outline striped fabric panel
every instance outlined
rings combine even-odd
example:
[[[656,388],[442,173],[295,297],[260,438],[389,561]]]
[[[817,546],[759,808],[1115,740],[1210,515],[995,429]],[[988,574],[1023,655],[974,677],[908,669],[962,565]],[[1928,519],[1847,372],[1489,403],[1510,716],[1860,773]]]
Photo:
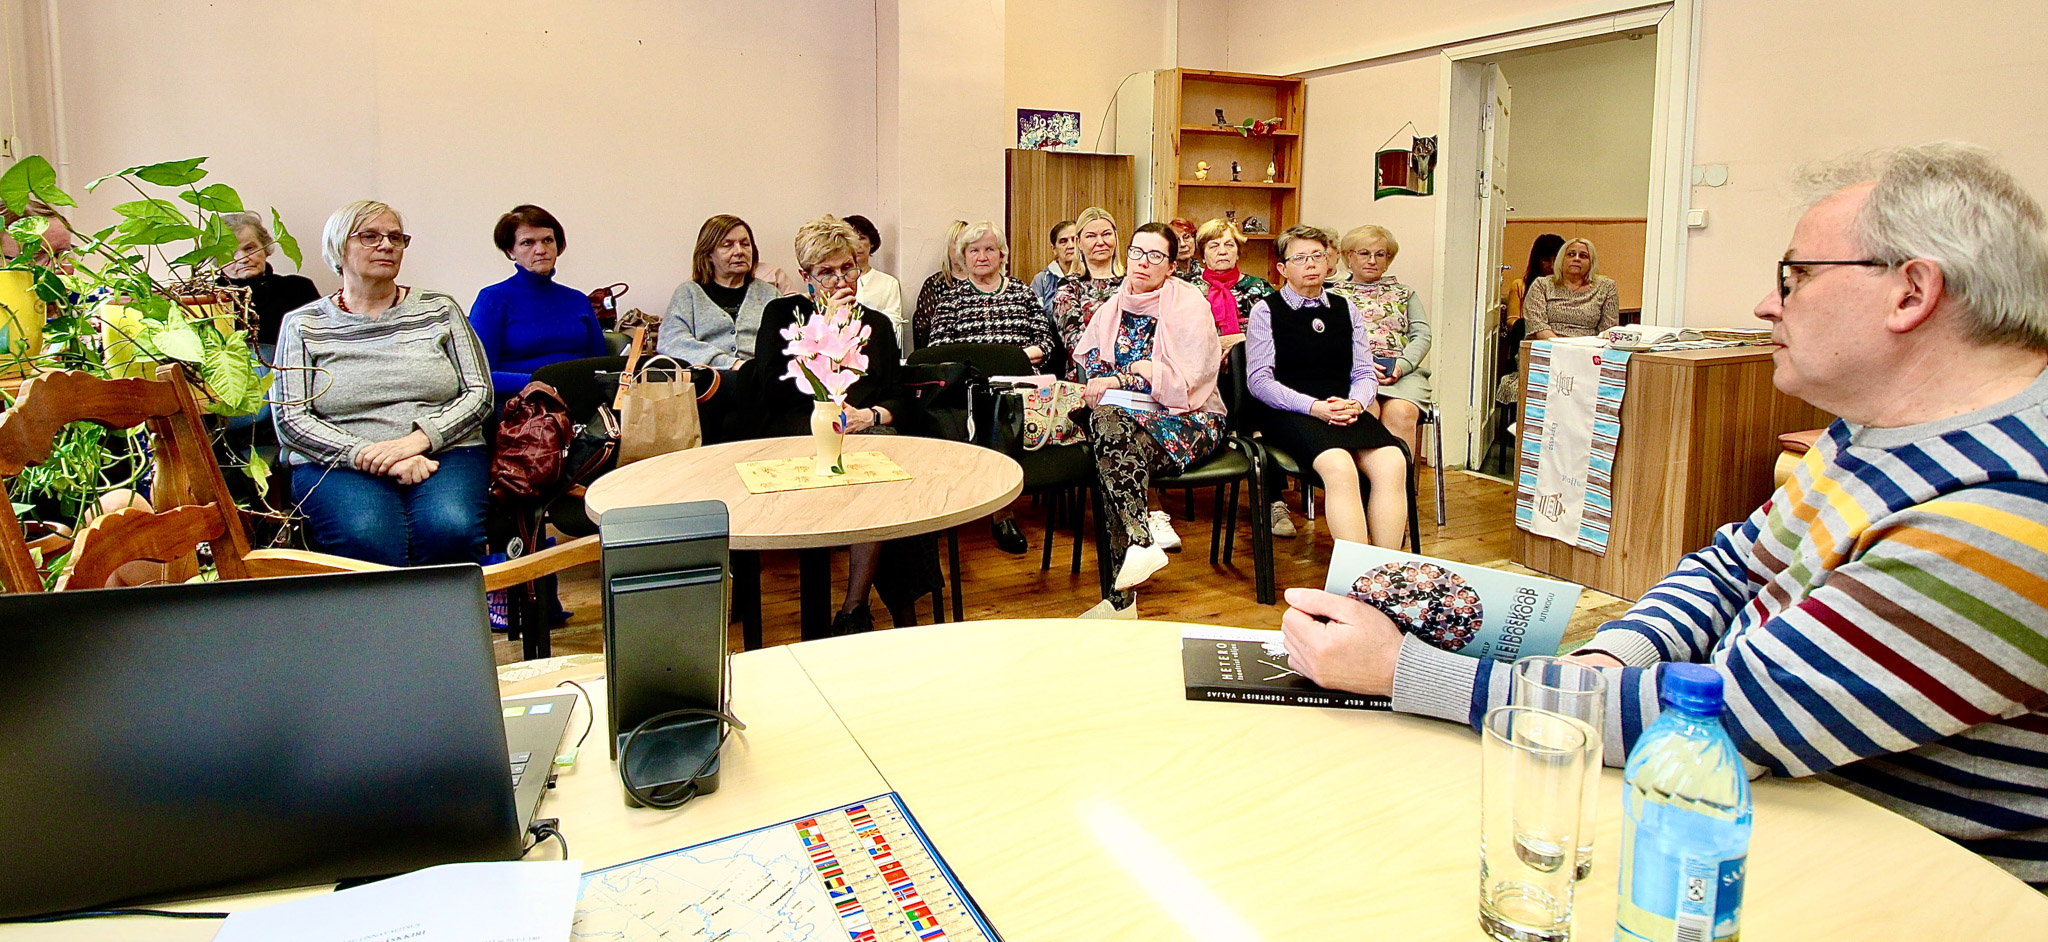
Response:
[[[1601,350],[1596,358],[1600,368],[1589,470],[1578,539],[1575,545],[1604,557],[1609,544],[1613,515],[1612,480],[1621,434],[1621,409],[1627,386],[1629,351]],[[1529,529],[1534,519],[1533,497],[1548,419],[1547,405],[1551,380],[1552,345],[1548,341],[1531,344],[1528,386],[1518,430],[1521,440],[1521,454],[1517,467],[1516,523],[1523,529]]]
[[[1515,517],[1518,527],[1526,530],[1532,526],[1534,518],[1533,494],[1537,483],[1537,468],[1544,444],[1543,432],[1547,423],[1547,404],[1550,380],[1551,344],[1539,342],[1531,345],[1527,385],[1517,430],[1521,446],[1517,467],[1517,488]]]

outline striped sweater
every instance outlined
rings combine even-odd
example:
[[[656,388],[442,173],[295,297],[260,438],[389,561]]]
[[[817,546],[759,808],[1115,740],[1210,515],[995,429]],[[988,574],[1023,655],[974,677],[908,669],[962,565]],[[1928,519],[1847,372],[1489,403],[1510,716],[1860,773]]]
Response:
[[[1746,521],[1727,526],[1590,643],[1632,666],[1607,670],[1612,695],[1605,738],[1607,765],[1619,765],[1657,711],[1655,664],[1704,661],[1721,670],[1728,699],[1727,727],[1748,759],[1773,775],[1821,777],[1940,832],[2038,887],[2048,888],[2048,371],[2022,392],[2000,404],[1953,418],[1898,429],[1832,424],[1785,485]],[[1486,707],[1506,701],[1510,672],[1494,662],[1459,657],[1405,638],[1395,671],[1394,708],[1476,724]]]
[[[277,346],[278,379],[271,393],[278,436],[293,463],[351,467],[357,453],[368,444],[400,438],[417,428],[428,436],[430,456],[454,447],[483,444],[483,425],[492,408],[492,381],[484,351],[457,301],[444,293],[417,290],[374,319],[340,310],[329,296],[285,314]]]

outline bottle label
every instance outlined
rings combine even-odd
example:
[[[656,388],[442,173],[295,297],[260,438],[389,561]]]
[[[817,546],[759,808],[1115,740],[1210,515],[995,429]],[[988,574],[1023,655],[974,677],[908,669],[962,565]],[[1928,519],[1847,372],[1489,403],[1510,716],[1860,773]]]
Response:
[[[1653,842],[1638,839],[1632,862],[1632,902],[1646,913],[1672,919],[1674,942],[1707,942],[1739,938],[1739,915],[1746,856],[1725,860],[1707,857],[1660,854]]]

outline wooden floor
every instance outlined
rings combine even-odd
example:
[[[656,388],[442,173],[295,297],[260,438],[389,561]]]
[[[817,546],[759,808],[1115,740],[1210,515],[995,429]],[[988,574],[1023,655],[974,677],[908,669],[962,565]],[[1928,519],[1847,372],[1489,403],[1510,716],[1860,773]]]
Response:
[[[965,615],[969,619],[1075,617],[1099,600],[1093,543],[1085,544],[1081,574],[1070,573],[1071,531],[1061,532],[1051,570],[1039,571],[1044,508],[1026,501],[1019,504],[1019,517],[1032,544],[1028,554],[1013,557],[995,548],[987,524],[977,522],[960,527]],[[1196,518],[1189,520],[1179,494],[1173,495],[1170,506],[1186,548],[1139,590],[1140,617],[1256,628],[1277,628],[1285,603],[1266,607],[1255,602],[1248,507],[1240,511],[1236,553],[1231,566],[1209,564],[1210,503],[1206,492],[1196,493]],[[1507,560],[1513,524],[1513,490],[1504,482],[1456,471],[1447,474],[1447,525],[1435,526],[1433,477],[1425,472],[1420,481],[1422,551],[1425,555],[1515,570]],[[602,651],[601,606],[597,571],[594,563],[563,574],[560,598],[573,617],[553,633],[553,651],[559,655]],[[1319,519],[1311,523],[1300,513],[1299,494],[1288,494],[1299,536],[1274,542],[1278,587],[1323,585],[1332,544]],[[798,583],[795,553],[765,553],[762,580],[764,642],[770,645],[797,642]],[[1589,590],[1583,594],[1566,639],[1568,646],[1584,640],[1597,625],[1626,611],[1629,602]],[[518,660],[522,647],[499,636],[495,646],[500,664]],[[835,556],[835,601],[844,584],[845,554]],[[877,597],[870,602],[879,629],[890,627],[889,616]],[[741,648],[738,625],[731,632],[733,651]],[[929,604],[919,608],[929,622]]]

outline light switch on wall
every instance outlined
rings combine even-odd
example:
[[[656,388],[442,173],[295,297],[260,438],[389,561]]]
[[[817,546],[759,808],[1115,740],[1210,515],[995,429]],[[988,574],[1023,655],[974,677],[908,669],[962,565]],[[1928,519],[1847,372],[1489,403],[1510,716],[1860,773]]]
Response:
[[[1688,229],[1702,229],[1707,226],[1706,209],[1688,209],[1686,213],[1686,224]]]

